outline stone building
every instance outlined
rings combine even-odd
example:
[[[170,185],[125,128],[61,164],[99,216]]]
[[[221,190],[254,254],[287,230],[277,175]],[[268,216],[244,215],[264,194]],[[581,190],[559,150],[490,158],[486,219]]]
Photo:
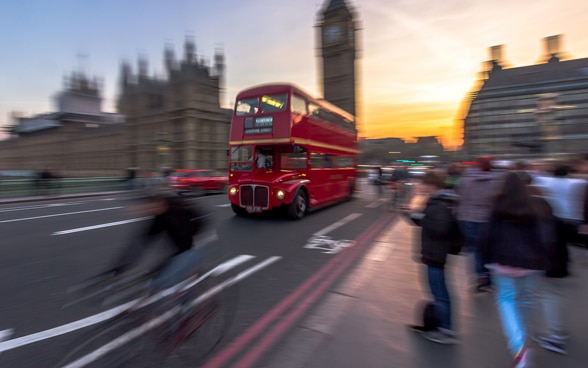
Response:
[[[491,59],[487,64],[488,68],[479,84],[471,95],[464,121],[464,153],[469,156],[488,154],[498,155],[507,158],[519,158],[552,156],[562,153],[576,153],[585,152],[588,145],[588,58],[564,60],[564,55],[560,49],[561,36],[552,36],[544,39],[545,54],[539,64],[521,67],[507,67],[502,54],[502,46],[495,46],[490,49]]]
[[[0,141],[0,170],[48,170],[63,176],[95,176],[112,175],[114,170],[118,169],[117,175],[128,165],[122,138],[123,117],[117,114],[103,112],[101,108],[102,101],[100,83],[96,80],[91,80],[81,73],[73,73],[71,77],[64,80],[64,90],[55,97],[56,112],[29,117],[14,116],[12,126],[8,128],[9,139]]]
[[[190,39],[186,39],[183,60],[177,61],[171,48],[167,47],[164,54],[167,79],[150,78],[147,73],[147,60],[139,59],[137,74],[133,74],[129,63],[123,63],[121,67],[121,92],[118,102],[118,111],[125,116],[125,136],[130,166],[150,170],[156,170],[162,167],[180,168],[184,169],[207,168],[226,170],[228,164],[227,153],[231,112],[221,109],[220,99],[223,88],[225,63],[223,54],[218,50],[214,56],[214,64],[210,67],[205,60],[197,60],[195,43]]]
[[[196,59],[196,50],[193,40],[187,40],[185,46],[185,58],[181,61],[176,61],[171,47],[165,50],[166,78],[159,79],[148,76],[147,61],[140,59],[137,74],[133,74],[130,65],[123,63],[121,69],[121,80],[117,114],[103,112],[100,82],[89,80],[83,73],[73,73],[71,78],[65,80],[64,91],[58,94],[55,103],[57,112],[28,117],[15,117],[13,125],[9,129],[10,138],[0,142],[0,170],[49,170],[64,176],[121,176],[130,167],[138,168],[142,172],[155,172],[164,167],[180,169],[209,168],[227,170],[227,152],[231,111],[219,107],[224,80],[224,56],[219,51],[215,54],[213,67],[208,66],[206,61]]]

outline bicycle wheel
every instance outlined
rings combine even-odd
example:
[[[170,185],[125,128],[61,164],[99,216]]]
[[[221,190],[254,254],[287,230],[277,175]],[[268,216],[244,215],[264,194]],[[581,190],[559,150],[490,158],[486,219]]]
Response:
[[[80,340],[84,342],[75,346],[56,366],[60,368],[76,368],[80,367],[89,368],[122,368],[141,367],[152,368],[161,367],[165,359],[166,355],[160,336],[157,331],[147,329],[149,321],[143,316],[125,315],[104,324],[96,329]]]
[[[177,330],[175,334],[176,341],[174,342],[176,346],[170,357],[170,361],[179,361],[182,365],[187,367],[198,366],[219,344],[230,328],[237,308],[238,300],[238,285],[231,285],[205,300],[200,304],[189,308],[184,311],[182,324]],[[192,299],[212,290],[220,284],[219,280],[214,277],[203,281],[201,287],[195,288]]]

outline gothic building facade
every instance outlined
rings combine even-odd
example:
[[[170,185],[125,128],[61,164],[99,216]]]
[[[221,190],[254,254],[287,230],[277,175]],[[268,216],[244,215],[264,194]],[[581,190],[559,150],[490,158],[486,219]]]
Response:
[[[223,89],[225,64],[223,54],[218,50],[214,57],[214,64],[210,67],[205,60],[197,60],[195,43],[189,39],[185,43],[183,60],[177,61],[171,48],[165,50],[166,79],[148,78],[147,64],[146,60],[139,60],[137,73],[133,75],[130,64],[122,63],[120,84],[121,94],[118,100],[118,111],[125,116],[125,136],[130,166],[153,169],[163,167],[189,169],[202,168],[227,170],[227,151],[230,123],[230,113],[220,107],[220,97]]]
[[[0,142],[0,170],[48,170],[66,176],[95,176],[112,175],[114,170],[119,170],[115,173],[120,175],[122,169],[128,165],[123,137],[123,117],[118,114],[106,113],[101,110],[102,100],[100,83],[96,80],[91,80],[82,73],[73,73],[71,77],[65,79],[63,91],[58,94],[55,100],[56,111],[31,117],[13,116],[13,123],[8,130],[10,138]]]
[[[140,58],[136,75],[128,63],[122,63],[117,114],[102,112],[101,84],[97,81],[91,81],[83,73],[73,73],[71,78],[66,79],[64,89],[55,99],[56,112],[29,117],[15,117],[13,125],[9,129],[10,138],[0,142],[0,170],[49,170],[68,177],[83,176],[122,176],[127,168],[134,167],[143,172],[155,172],[164,167],[179,169],[209,168],[223,170],[227,169],[227,152],[231,111],[220,108],[220,101],[224,80],[224,55],[220,52],[215,53],[213,66],[209,66],[206,61],[196,59],[195,43],[191,40],[186,40],[184,59],[176,62],[172,48],[165,49],[166,78],[156,78],[148,76],[147,61]]]

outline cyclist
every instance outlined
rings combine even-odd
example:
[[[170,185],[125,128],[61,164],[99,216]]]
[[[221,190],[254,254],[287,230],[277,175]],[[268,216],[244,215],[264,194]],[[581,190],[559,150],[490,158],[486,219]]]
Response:
[[[169,241],[165,243],[171,248],[172,254],[163,261],[157,268],[157,273],[153,281],[153,290],[157,291],[170,287],[190,276],[194,271],[204,256],[204,247],[216,239],[216,232],[208,225],[210,215],[205,213],[191,204],[184,198],[163,190],[159,190],[156,192],[145,196],[136,209],[141,216],[151,216],[149,223],[143,232],[128,244],[116,261],[113,269],[107,272],[118,274],[128,271],[145,252],[159,234],[166,234]]]

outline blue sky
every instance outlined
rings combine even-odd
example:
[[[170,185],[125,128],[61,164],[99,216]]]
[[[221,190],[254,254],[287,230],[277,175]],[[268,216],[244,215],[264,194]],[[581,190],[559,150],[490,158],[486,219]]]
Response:
[[[228,0],[4,0],[0,2],[0,126],[9,123],[8,113],[13,110],[35,114],[54,110],[51,97],[61,89],[64,76],[80,69],[104,81],[104,109],[113,111],[120,65],[123,59],[129,60],[135,69],[139,54],[148,58],[150,74],[163,74],[163,54],[166,43],[173,44],[177,58],[183,57],[183,45],[187,35],[194,36],[199,56],[210,61],[216,48],[223,48],[226,57],[227,73],[224,106],[229,106],[238,91],[255,84],[279,81],[293,82],[314,95],[319,95],[318,60],[315,48],[317,13],[325,0],[254,0],[250,1]],[[359,70],[361,134],[372,137],[393,136],[406,138],[422,135],[453,135],[455,113],[460,101],[472,86],[483,61],[488,59],[487,47],[505,43],[505,57],[511,66],[522,66],[535,63],[542,54],[541,38],[555,34],[564,34],[563,49],[571,58],[588,57],[587,19],[588,0],[443,0],[346,0],[357,8],[362,28]]]

